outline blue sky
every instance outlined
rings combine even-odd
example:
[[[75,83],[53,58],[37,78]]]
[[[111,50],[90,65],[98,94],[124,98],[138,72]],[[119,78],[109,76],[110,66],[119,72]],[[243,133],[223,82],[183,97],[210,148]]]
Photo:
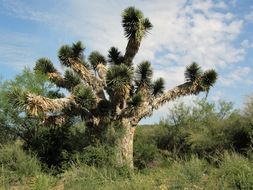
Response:
[[[154,78],[164,77],[166,81],[166,87],[170,88],[183,82],[185,66],[194,61],[198,63],[205,69],[215,68],[219,74],[219,79],[208,97],[210,101],[217,101],[221,99],[234,102],[236,108],[241,108],[246,97],[253,92],[253,0],[228,0],[224,1],[212,0],[160,0],[156,1],[148,0],[129,1],[125,0],[118,1],[114,0],[46,0],[42,1],[36,0],[0,0],[0,75],[5,79],[11,79],[26,66],[32,68],[39,57],[48,57],[53,61],[58,69],[63,70],[57,59],[57,49],[64,44],[70,44],[80,39],[86,45],[86,55],[95,49],[106,55],[109,48],[114,45],[124,52],[127,41],[124,37],[120,15],[123,9],[129,6],[134,6],[142,10],[146,16],[150,19],[154,26],[153,30],[144,39],[139,53],[133,62],[137,63],[143,60],[151,60],[154,70]],[[149,123],[158,122],[160,117],[164,117],[168,112],[168,107],[172,104],[167,104],[154,113],[151,118],[143,120],[142,123]],[[195,97],[186,97],[185,102],[191,102]]]

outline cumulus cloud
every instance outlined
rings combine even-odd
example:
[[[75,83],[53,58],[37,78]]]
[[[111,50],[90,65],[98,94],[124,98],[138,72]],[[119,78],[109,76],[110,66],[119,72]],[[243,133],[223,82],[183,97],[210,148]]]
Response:
[[[249,12],[249,13],[245,15],[245,20],[247,20],[247,21],[252,23],[253,21],[253,11]]]
[[[249,67],[238,67],[236,68],[225,76],[225,75],[220,77],[219,80],[220,83],[224,86],[229,86],[240,83],[249,84],[253,84],[253,82],[250,78],[249,76],[251,73],[251,68]]]
[[[56,21],[58,17],[58,15],[56,14],[51,14],[48,12],[44,12],[36,10],[30,5],[28,5],[23,2],[16,0],[0,0],[1,10],[2,11],[8,15],[16,17],[23,19],[28,20],[43,22],[49,22]]]
[[[164,57],[168,56],[168,60],[163,64],[168,64],[170,60],[183,65],[188,64],[193,61],[197,61],[205,67],[209,67],[224,66],[230,63],[239,61],[243,59],[244,53],[243,49],[234,47],[233,41],[240,33],[244,21],[236,19],[235,15],[227,11],[228,7],[224,2],[215,2],[211,0],[204,1],[202,0],[194,0],[188,1],[184,0],[172,1],[157,1],[155,4],[150,1],[137,1],[133,3],[126,1],[117,2],[112,0],[108,1],[82,1],[78,0],[70,1],[63,1],[61,8],[65,7],[64,11],[60,8],[45,10],[37,10],[26,4],[23,4],[16,0],[2,0],[4,6],[9,12],[18,17],[26,19],[33,19],[37,21],[44,21],[51,22],[51,25],[55,25],[59,28],[59,32],[63,30],[70,30],[72,34],[80,37],[90,49],[96,49],[106,53],[109,47],[113,45],[117,46],[124,51],[127,40],[123,38],[123,30],[120,24],[121,20],[120,16],[121,12],[124,8],[133,4],[137,7],[140,7],[143,11],[152,21],[154,28],[148,36],[144,40],[139,54],[136,58],[136,62],[145,59],[150,59],[155,63],[158,58],[157,53]]]
[[[135,60],[136,64],[142,60],[151,60],[154,65],[155,73],[155,77],[164,76],[169,87],[170,86],[183,82],[183,77],[184,67],[194,61],[198,62],[203,68],[215,68],[220,69],[229,67],[229,65],[243,60],[245,55],[245,49],[242,47],[235,47],[233,43],[240,33],[243,25],[243,21],[235,18],[237,17],[228,11],[228,7],[225,3],[221,2],[216,3],[212,1],[195,0],[191,1],[180,0],[178,1],[159,1],[152,3],[149,1],[135,2],[133,6],[140,7],[153,23],[154,27],[150,34],[144,39],[139,52]],[[72,1],[68,6],[70,11],[75,12],[69,18],[65,17],[64,25],[74,33],[78,34],[84,40],[88,47],[99,50],[105,53],[111,45],[115,45],[123,51],[126,45],[126,41],[123,37],[123,31],[120,25],[120,11],[131,4],[125,1],[118,3],[114,1],[108,1],[106,8],[102,2],[87,3],[82,1]]]
[[[120,26],[121,20],[120,16],[123,9],[129,6],[134,6],[141,9],[147,17],[149,17],[154,26],[153,30],[145,38],[140,48],[140,52],[135,59],[135,63],[145,60],[152,60],[154,71],[154,78],[160,77],[164,77],[167,83],[167,87],[170,88],[184,81],[184,67],[194,61],[198,63],[205,69],[213,68],[217,69],[219,73],[224,73],[225,70],[236,67],[234,65],[244,60],[246,53],[246,49],[253,45],[248,41],[243,41],[238,47],[234,43],[242,32],[245,20],[239,19],[231,10],[229,6],[237,4],[236,0],[228,2],[209,0],[181,0],[173,1],[159,0],[154,2],[150,0],[140,1],[133,1],[121,0],[123,1],[109,0],[92,1],[84,0],[74,0],[70,1],[64,0],[57,6],[53,6],[48,9],[41,9],[38,7],[33,7],[16,0],[2,0],[5,4],[5,8],[9,13],[21,18],[33,20],[45,23],[47,27],[52,27],[56,33],[66,32],[83,41],[89,50],[98,50],[106,55],[108,50],[111,46],[115,46],[124,52],[127,42],[124,36],[122,27]],[[221,74],[219,82],[223,85],[231,85],[238,81],[245,80],[244,75],[247,75],[251,72],[249,67],[238,67],[235,71],[230,73],[225,76]],[[252,16],[250,13],[245,19],[250,20]],[[52,4],[57,3],[54,0]]]
[[[15,70],[20,70],[24,68],[24,66],[31,66],[36,58],[36,56],[38,56],[36,52],[34,52],[33,45],[38,44],[40,40],[37,38],[33,36],[22,33],[14,32],[9,32],[1,31],[0,34],[0,55],[1,53],[0,59],[0,63],[6,65]]]
[[[210,98],[211,100],[217,103],[218,102],[224,97],[224,93],[221,91],[216,91],[215,94],[213,94]]]

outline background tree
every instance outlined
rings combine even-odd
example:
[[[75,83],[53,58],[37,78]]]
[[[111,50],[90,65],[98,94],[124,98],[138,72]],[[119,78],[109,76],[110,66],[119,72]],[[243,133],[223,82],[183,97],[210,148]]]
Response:
[[[152,82],[152,75],[153,73],[150,62],[144,61],[137,65],[135,70],[133,60],[139,49],[142,39],[151,30],[152,25],[148,18],[145,18],[141,11],[133,7],[129,7],[124,10],[122,14],[122,25],[124,29],[125,36],[128,40],[127,46],[124,55],[115,46],[109,49],[108,59],[96,51],[91,53],[87,62],[84,57],[84,47],[81,42],[63,46],[59,49],[58,56],[61,64],[68,68],[63,76],[55,69],[51,61],[46,58],[41,58],[36,62],[35,71],[43,73],[47,75],[49,79],[59,87],[67,89],[70,93],[66,97],[56,98],[49,98],[30,92],[22,92],[23,96],[17,93],[12,96],[17,105],[23,107],[27,114],[31,117],[39,117],[43,118],[44,122],[54,123],[61,125],[65,123],[69,117],[76,116],[80,116],[90,130],[90,133],[96,135],[102,131],[109,128],[113,131],[122,131],[115,140],[115,144],[117,152],[117,160],[120,165],[126,165],[133,167],[133,139],[136,126],[141,119],[151,115],[154,109],[158,108],[165,103],[173,100],[179,97],[194,94],[196,95],[203,91],[208,92],[216,81],[217,75],[214,70],[208,70],[203,73],[201,69],[195,62],[187,67],[185,73],[186,82],[164,93],[164,80],[160,78]],[[109,61],[109,66],[106,65]]]
[[[24,140],[24,141],[29,140],[31,136],[35,135],[36,131],[36,127],[38,126],[39,122],[35,122],[34,118],[28,117],[24,112],[20,106],[22,105],[22,101],[19,101],[25,98],[26,92],[30,92],[41,95],[46,96],[49,92],[51,84],[47,82],[47,78],[43,75],[39,74],[35,75],[33,72],[26,68],[25,68],[22,73],[18,75],[12,80],[8,80],[4,81],[0,87],[0,116],[3,129],[4,127],[6,132],[8,131],[9,135],[6,136],[12,135],[12,137],[18,137]],[[14,98],[18,95],[20,98],[20,100],[17,100]],[[33,127],[27,127],[29,122]],[[7,139],[12,139],[11,137]]]
[[[16,76],[15,79],[4,81],[2,85],[0,85],[0,144],[12,143],[16,142],[13,140],[21,139],[23,148],[26,150],[33,151],[39,159],[41,161],[45,164],[45,166],[57,168],[61,166],[65,163],[73,160],[75,152],[83,150],[83,148],[89,144],[85,134],[85,125],[81,122],[79,117],[73,117],[66,119],[63,124],[52,115],[46,118],[42,116],[33,117],[29,114],[24,113],[23,109],[18,106],[23,104],[19,101],[15,101],[15,96],[21,96],[23,99],[27,92],[33,93],[50,98],[55,98],[63,96],[57,87],[50,82],[44,74],[36,73],[27,68],[25,68],[22,73]],[[60,125],[62,127],[56,127]]]

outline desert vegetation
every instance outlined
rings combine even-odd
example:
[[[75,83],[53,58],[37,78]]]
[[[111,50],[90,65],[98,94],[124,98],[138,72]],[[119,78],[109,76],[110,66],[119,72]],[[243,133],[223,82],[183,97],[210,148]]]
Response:
[[[189,189],[193,190],[210,189],[253,189],[253,108],[253,99],[250,95],[241,110],[234,108],[233,103],[222,100],[218,102],[212,102],[205,98],[198,98],[190,105],[184,103],[177,98],[189,95],[197,95],[202,92],[208,94],[217,79],[217,74],[215,70],[209,70],[203,71],[197,63],[189,64],[185,70],[185,82],[169,90],[164,89],[164,79],[151,80],[153,72],[150,61],[144,61],[135,66],[133,62],[138,51],[142,40],[152,28],[151,22],[145,17],[141,11],[133,7],[129,7],[122,12],[122,24],[128,43],[124,55],[115,47],[110,47],[107,58],[97,51],[92,52],[85,60],[85,48],[81,42],[77,42],[70,45],[63,45],[58,52],[58,57],[61,64],[67,68],[64,75],[57,71],[51,61],[46,58],[38,59],[34,68],[26,68],[18,75],[14,79],[1,81],[0,93],[0,189],[53,189],[147,189]],[[151,115],[153,111],[168,101],[175,101],[174,106],[167,110],[167,117],[160,120],[159,124],[143,125],[138,124],[140,120]]]

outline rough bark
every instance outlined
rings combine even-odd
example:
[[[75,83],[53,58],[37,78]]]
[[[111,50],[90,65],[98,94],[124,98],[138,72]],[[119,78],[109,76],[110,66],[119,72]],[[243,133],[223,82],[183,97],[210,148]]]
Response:
[[[135,131],[135,127],[133,127],[129,121],[130,120],[123,120],[122,123],[122,133],[120,137],[116,140],[116,160],[120,166],[124,166],[124,165],[128,166],[132,168],[134,167],[133,162],[133,142]]]
[[[133,38],[130,38],[127,45],[126,50],[124,57],[124,61],[126,65],[127,64],[129,66],[133,65],[132,64],[132,62],[139,49],[140,45],[140,40],[138,41],[135,37],[131,37]]]

